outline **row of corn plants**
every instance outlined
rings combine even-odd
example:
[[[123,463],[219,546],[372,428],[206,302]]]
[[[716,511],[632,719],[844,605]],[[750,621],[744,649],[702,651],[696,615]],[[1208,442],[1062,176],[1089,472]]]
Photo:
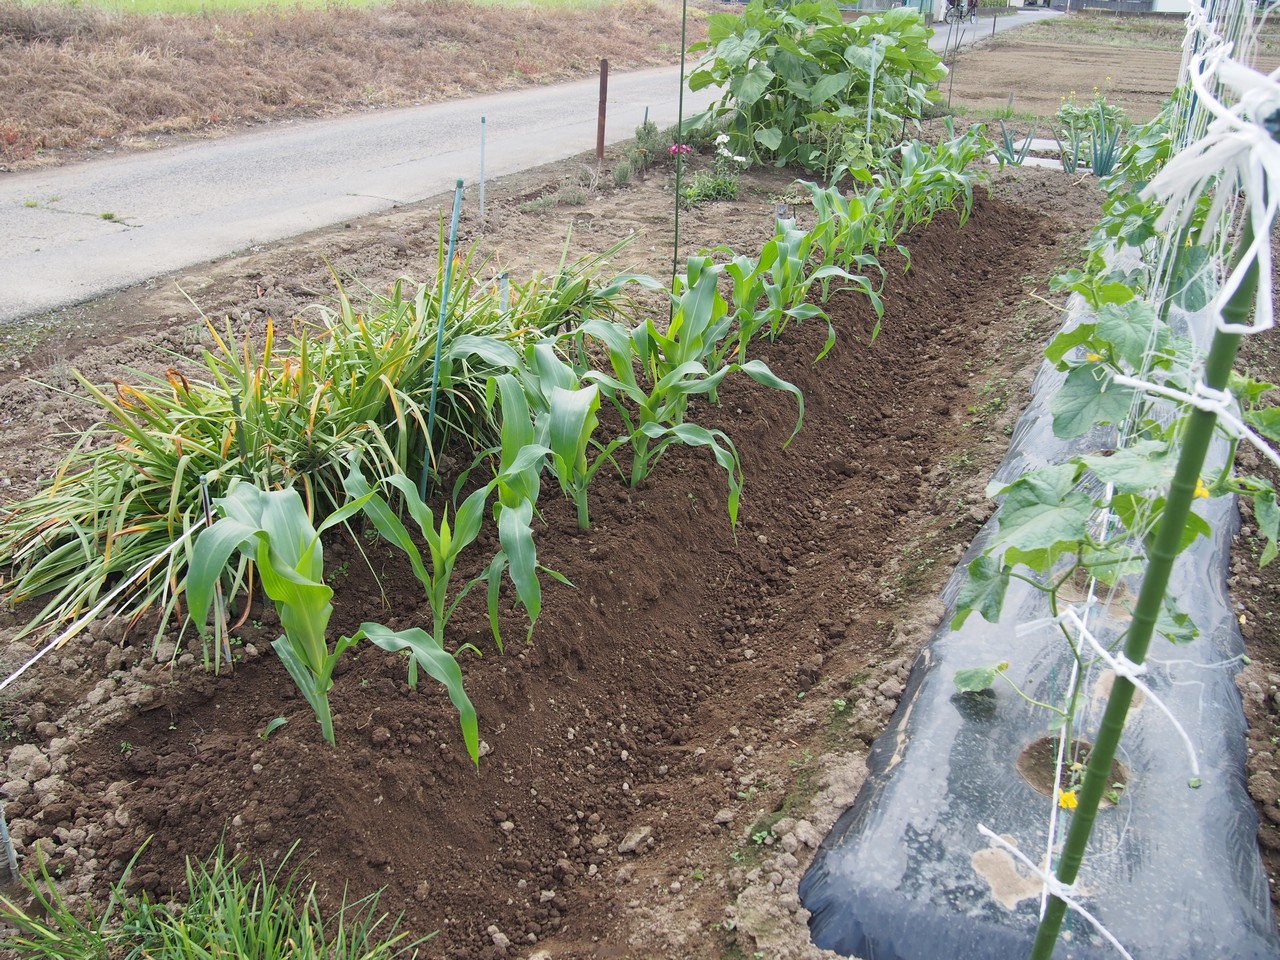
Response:
[[[818,218],[811,229],[782,218],[755,258],[722,248],[695,255],[669,286],[642,276],[599,277],[615,249],[506,290],[483,275],[486,264],[473,249],[449,262],[442,226],[436,281],[409,292],[402,283],[358,309],[340,285],[336,309],[280,338],[270,320],[261,344],[210,324],[203,376],[171,369],[164,378],[141,375],[106,390],[82,381],[88,400],[104,417],[85,433],[48,488],[9,509],[0,536],[0,564],[12,571],[4,592],[10,603],[39,596],[44,604],[26,629],[59,627],[94,607],[117,583],[130,583],[117,612],[134,620],[157,610],[157,639],[185,603],[202,636],[211,609],[216,636],[229,631],[224,598],[259,589],[277,606],[284,632],[273,645],[332,743],[328,693],[342,652],[363,640],[407,654],[410,682],[423,670],[445,686],[459,713],[464,739],[476,760],[476,718],[444,634],[458,603],[478,585],[486,592],[493,637],[501,650],[500,587],[508,581],[532,628],[541,610],[541,576],[533,534],[544,473],[576,504],[580,526],[589,527],[588,487],[603,466],[632,486],[642,484],[673,444],[705,448],[726,474],[729,521],[735,525],[744,474],[738,450],[727,433],[690,420],[690,401],[701,396],[715,403],[726,377],[742,375],[796,397],[798,432],[803,422],[803,396],[752,353],[755,338],[778,339],[791,322],[826,321],[825,356],[836,336],[822,306],[835,285],[860,290],[881,316],[879,251],[885,243],[905,252],[900,235],[944,207],[971,208],[973,176],[966,166],[986,146],[980,128],[933,148],[911,143],[882,153],[882,169],[841,166],[864,191],[847,199],[832,188],[811,187]],[[431,630],[395,631],[367,622],[351,637],[329,638],[332,590],[325,584],[322,533],[355,522],[369,525],[407,558],[431,611]],[[446,447],[461,470],[455,506],[429,507],[411,474],[437,470]],[[453,571],[487,519],[495,523],[499,544],[480,575],[459,584]],[[670,320],[634,322],[630,285],[668,293]],[[435,341],[440,316],[445,320],[439,370],[421,344]],[[439,379],[439,413],[428,435],[428,387]],[[601,408],[611,408],[623,432],[600,437]]]
[[[1104,188],[1108,192],[1100,225],[1087,245],[1085,265],[1059,276],[1056,286],[1080,294],[1091,311],[1089,318],[1054,337],[1044,355],[1066,378],[1052,405],[1054,435],[1072,439],[1099,428],[1112,430],[1113,447],[1028,472],[1011,483],[995,485],[988,494],[1002,498],[995,534],[985,552],[971,563],[952,626],[974,612],[996,623],[1011,581],[1023,581],[1045,592],[1055,619],[1068,610],[1063,588],[1082,575],[1108,588],[1127,579],[1140,584],[1131,622],[1121,637],[1116,681],[1078,785],[1057,792],[1070,826],[1031,957],[1050,957],[1068,905],[1065,898],[1081,867],[1099,805],[1110,786],[1111,769],[1140,673],[1155,635],[1179,645],[1195,639],[1198,628],[1167,589],[1172,563],[1195,539],[1212,534],[1209,523],[1190,508],[1198,499],[1239,494],[1252,499],[1259,532],[1267,541],[1261,562],[1273,560],[1280,547],[1280,509],[1271,481],[1235,472],[1235,451],[1244,436],[1261,445],[1280,442],[1280,420],[1268,394],[1275,388],[1232,369],[1241,337],[1271,326],[1270,239],[1276,189],[1266,157],[1276,156],[1274,116],[1280,104],[1274,84],[1235,62],[1199,59],[1196,92],[1204,99],[1213,73],[1244,100],[1243,108],[1219,111],[1205,138],[1175,153],[1175,121],[1186,112],[1188,90],[1180,90],[1158,118],[1133,132]],[[1187,312],[1208,311],[1213,321],[1210,343],[1197,345],[1169,321],[1174,307]],[[955,680],[962,691],[990,687],[1005,667],[1000,664],[961,671]],[[1081,667],[1098,657],[1075,620],[1060,627]],[[1068,740],[1080,693],[1076,689],[1051,723]],[[1221,466],[1205,465],[1214,431],[1226,437],[1228,453]],[[1224,215],[1238,204],[1244,211],[1242,228],[1233,234],[1224,229]]]
[[[867,218],[819,204],[819,222],[808,231],[783,218],[756,259],[721,249],[692,257],[670,291],[670,322],[630,322],[626,287],[664,288],[651,278],[623,276],[604,283],[593,277],[603,257],[513,289],[506,310],[498,307],[499,291],[463,263],[446,312],[439,436],[425,437],[430,358],[417,344],[433,341],[439,305],[429,284],[406,296],[402,285],[358,311],[344,291],[318,328],[299,327],[281,344],[270,321],[261,347],[209,326],[215,347],[205,353],[206,380],[176,371],[105,390],[84,382],[88,397],[109,416],[86,433],[48,489],[10,509],[0,542],[0,561],[14,569],[8,598],[47,597],[28,629],[62,625],[88,608],[119,578],[145,573],[120,607],[128,617],[159,609],[158,638],[185,596],[192,618],[201,629],[212,606],[216,634],[229,630],[219,597],[259,586],[278,608],[284,632],[273,646],[315,712],[327,740],[335,739],[327,701],[334,667],[346,649],[362,640],[409,653],[410,680],[422,669],[445,685],[459,712],[469,750],[478,744],[474,713],[445,642],[445,625],[458,603],[478,583],[486,589],[493,636],[501,648],[499,598],[504,575],[533,626],[541,608],[541,582],[533,531],[542,474],[549,471],[589,526],[587,487],[604,465],[634,486],[643,483],[672,443],[706,448],[726,474],[730,521],[736,523],[743,476],[739,453],[727,433],[688,420],[689,402],[700,395],[715,401],[724,379],[738,373],[797,398],[796,432],[804,419],[801,393],[751,353],[754,338],[778,339],[789,323],[820,318],[829,326],[825,354],[836,337],[824,310],[810,301],[836,281],[863,291],[881,314],[877,285],[864,276],[883,240],[867,238]],[[359,517],[406,554],[432,612],[432,630],[393,632],[372,622],[336,642],[327,635],[332,591],[325,582],[321,533]],[[888,212],[872,223],[898,232],[953,199],[956,182],[970,203],[969,176],[958,165],[971,151],[944,145],[922,166],[919,147],[908,146],[864,204]],[[473,489],[453,513],[432,511],[413,488],[409,472],[450,443],[493,477]],[[494,520],[501,544],[480,576],[460,586],[452,581],[459,554],[476,539],[486,514]],[[601,405],[614,409],[622,435],[597,437]],[[224,519],[196,537],[215,509]],[[594,369],[587,359],[601,354],[608,366]],[[845,244],[859,251],[834,263]]]

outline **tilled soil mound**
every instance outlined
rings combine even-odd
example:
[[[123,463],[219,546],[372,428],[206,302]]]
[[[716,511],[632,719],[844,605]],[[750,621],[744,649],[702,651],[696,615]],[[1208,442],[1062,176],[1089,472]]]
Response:
[[[742,380],[726,382],[718,406],[696,405],[689,419],[725,430],[737,443],[747,473],[739,527],[728,524],[725,477],[704,451],[673,449],[638,490],[603,474],[592,491],[592,530],[579,533],[571,505],[547,495],[539,558],[575,585],[548,583],[544,613],[528,643],[515,616],[507,622],[505,653],[493,649],[479,592],[460,609],[449,636],[486,652],[461,657],[485,744],[478,773],[465,756],[455,716],[438,687],[408,688],[403,660],[369,648],[347,657],[332,695],[338,746],[330,749],[269,646],[274,615],[255,609],[243,634],[244,660],[230,677],[205,675],[188,652],[173,666],[155,664],[143,631],[124,637],[118,623],[94,625],[92,647],[62,658],[63,688],[50,678],[16,725],[27,732],[7,775],[29,784],[6,808],[15,834],[29,848],[37,844],[73,890],[101,889],[150,837],[128,883],[163,898],[183,880],[184,855],[204,856],[223,837],[231,850],[276,863],[292,849],[330,901],[386,887],[382,903],[417,933],[439,930],[425,954],[463,959],[544,952],[548,957],[719,956],[733,944],[779,956],[808,952],[794,885],[822,831],[856,789],[862,753],[895,707],[911,660],[942,613],[935,592],[989,511],[981,490],[1003,447],[1036,353],[1055,322],[1052,309],[1028,299],[1029,286],[1052,271],[1079,217],[1028,198],[1061,189],[1052,179],[1032,173],[1010,190],[1023,200],[980,198],[965,228],[948,212],[907,238],[913,265],[889,261],[881,332],[864,297],[838,292],[827,305],[839,339],[828,357],[815,363],[827,333],[820,320],[793,327],[757,354],[805,393],[804,430],[787,446],[798,413],[792,397]],[[348,631],[367,618],[404,628],[430,619],[418,584],[400,574],[395,556],[370,553],[381,587],[350,540],[336,539],[325,552],[336,593],[334,629]],[[262,734],[277,715],[290,721],[268,737]]]

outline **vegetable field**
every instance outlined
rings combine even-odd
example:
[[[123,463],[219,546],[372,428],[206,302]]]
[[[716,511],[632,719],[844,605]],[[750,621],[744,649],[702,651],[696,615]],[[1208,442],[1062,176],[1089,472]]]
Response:
[[[833,766],[850,768],[895,705],[910,658],[942,612],[930,598],[989,509],[982,494],[986,474],[1002,450],[1037,343],[1053,324],[1052,311],[1028,297],[1024,277],[1045,277],[1090,215],[1091,197],[1066,194],[1048,216],[1015,200],[981,199],[963,232],[949,214],[910,239],[915,269],[890,268],[881,334],[869,344],[876,314],[860,294],[839,294],[830,311],[838,338],[828,357],[814,366],[828,331],[816,321],[789,328],[786,342],[760,355],[806,394],[805,427],[784,450],[796,418],[793,398],[750,382],[724,387],[719,409],[698,402],[699,415],[737,439],[745,475],[736,539],[725,509],[725,474],[701,450],[671,452],[637,490],[606,473],[592,490],[591,531],[580,532],[572,502],[546,496],[539,559],[575,585],[550,584],[531,644],[517,630],[502,655],[492,648],[482,592],[475,591],[450,625],[452,643],[473,642],[486,656],[461,658],[484,744],[478,774],[468,761],[453,709],[440,696],[408,693],[402,659],[370,648],[342,661],[331,697],[338,751],[326,746],[307,706],[268,647],[279,631],[272,613],[256,608],[240,633],[248,659],[231,676],[206,676],[198,664],[149,668],[144,683],[104,686],[99,707],[121,696],[125,717],[86,738],[64,788],[70,825],[125,790],[131,813],[96,857],[103,868],[129,856],[141,836],[156,834],[133,878],[157,892],[180,877],[185,852],[216,842],[228,810],[230,844],[283,852],[300,835],[311,873],[329,894],[391,885],[384,905],[408,909],[415,929],[441,929],[440,944],[457,955],[484,956],[492,923],[511,938],[572,939],[584,928],[624,949],[633,936],[659,950],[669,929],[646,931],[635,912],[682,906],[699,931],[677,930],[707,956],[735,938],[709,906],[777,851],[769,828],[790,808],[803,811]],[[373,556],[378,587],[353,544],[340,539],[324,551],[338,632],[379,617],[395,628],[422,625],[423,590],[392,552]],[[786,176],[764,174],[735,202],[696,214],[684,229],[727,242],[768,227]],[[66,655],[100,677],[105,656],[127,667],[150,650],[150,630],[121,649],[118,621]],[[666,201],[656,176],[609,199],[610,217],[640,223]],[[1008,189],[1047,200],[1063,193],[1055,178],[1027,169]],[[570,211],[582,239],[605,205]],[[629,834],[647,827],[653,832],[634,853],[617,852]],[[502,218],[518,231],[529,229],[528,216],[512,211]],[[1012,273],[992,251],[1021,262]],[[261,738],[277,715],[290,722]]]
[[[163,901],[221,840],[229,853],[303,868],[323,905],[376,892],[432,958],[814,957],[796,887],[814,849],[863,781],[867,749],[903,698],[910,665],[944,614],[938,591],[994,507],[985,494],[1064,301],[1049,279],[1078,263],[1103,199],[1092,177],[1030,167],[990,168],[989,183],[909,215],[872,261],[822,262],[834,244],[800,248],[802,233],[848,199],[795,184],[792,170],[731,170],[736,196],[683,209],[674,299],[658,283],[610,281],[628,270],[660,277],[671,268],[672,165],[629,153],[627,179],[594,176],[575,160],[491,186],[486,224],[464,206],[456,257],[446,255],[448,199],[249,255],[167,283],[85,306],[14,348],[0,384],[4,490],[12,499],[35,492],[82,437],[74,470],[90,474],[104,458],[145,457],[113,502],[183,487],[185,465],[204,455],[236,464],[237,480],[211,469],[209,507],[194,496],[172,531],[65,504],[33,521],[44,537],[14,572],[48,571],[65,606],[24,598],[0,623],[10,637],[43,610],[68,622],[98,599],[93,586],[65,579],[57,543],[99,535],[125,550],[137,536],[188,537],[138,588],[155,602],[135,617],[99,618],[0,699],[8,821],[24,854],[40,854],[74,900],[123,877],[126,891]],[[433,302],[405,274],[474,317],[520,318],[485,334],[503,347],[452,340],[441,426],[397,377],[434,341]],[[1252,632],[1247,698],[1268,848],[1273,719],[1271,633]],[[1275,572],[1253,568],[1256,527],[1245,526],[1236,585],[1244,622],[1266,624],[1276,607]],[[118,447],[90,429],[104,404],[120,422],[159,424],[168,447],[141,435]],[[735,129],[726,157],[758,147],[791,159],[812,131],[755,137]],[[690,345],[710,327],[731,322],[757,331],[722,348]],[[338,419],[327,405],[338,394],[395,414]],[[903,207],[880,180],[866,207],[891,225]],[[923,153],[902,160],[898,176],[948,181]],[[698,250],[750,253],[717,279]],[[0,651],[7,674],[39,645],[26,634]],[[271,367],[268,337],[315,353]],[[923,141],[956,144],[956,131],[929,120]],[[827,270],[807,281],[787,272],[788,256]],[[231,383],[227,410],[196,383]],[[358,379],[359,354],[378,358],[380,378]],[[295,474],[291,499],[258,495]],[[1247,359],[1264,379],[1275,359],[1260,349]],[[209,628],[181,627],[187,598]],[[101,391],[99,410],[84,402],[85,383]],[[712,170],[713,140],[693,163]],[[247,607],[231,600],[260,577]],[[316,468],[338,446],[349,456]]]

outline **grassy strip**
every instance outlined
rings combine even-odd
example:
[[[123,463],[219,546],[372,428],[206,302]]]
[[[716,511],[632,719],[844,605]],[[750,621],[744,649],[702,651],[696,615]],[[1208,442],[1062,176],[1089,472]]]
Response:
[[[333,960],[394,960],[417,955],[417,947],[435,934],[411,941],[407,932],[399,931],[400,919],[378,911],[378,894],[349,903],[344,899],[336,911],[326,912],[320,908],[315,885],[303,883],[298,869],[284,873],[289,857],[271,874],[262,863],[247,871],[241,857],[227,858],[221,844],[204,864],[187,861],[185,905],[153,903],[145,894],[133,899],[126,892],[129,871],[112,889],[107,905],[100,914],[91,905],[75,909],[58,891],[43,862],[39,875],[24,879],[30,902],[26,907],[0,894],[0,924],[13,930],[0,941],[0,949],[12,950],[21,960],[95,960],[106,957],[154,957],[169,960],[208,960],[217,956],[277,960],[299,957]]]

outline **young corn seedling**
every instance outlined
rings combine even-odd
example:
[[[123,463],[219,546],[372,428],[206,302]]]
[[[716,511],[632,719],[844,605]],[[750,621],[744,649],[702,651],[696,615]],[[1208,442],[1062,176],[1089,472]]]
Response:
[[[490,379],[486,387],[488,406],[493,410],[497,399],[501,413],[499,464],[495,479],[496,494],[493,515],[498,526],[501,548],[492,559],[488,574],[488,609],[492,634],[501,651],[502,647],[499,611],[501,576],[507,572],[530,619],[530,632],[540,613],[541,591],[532,523],[541,487],[541,474],[549,451],[535,443],[535,432],[524,391],[512,374]],[[494,396],[501,383],[500,396]]]
[[[333,513],[316,529],[312,524],[298,492],[290,489],[263,492],[247,482],[234,484],[226,497],[214,501],[223,518],[201,533],[195,543],[187,579],[187,593],[191,618],[203,632],[214,589],[231,555],[237,551],[256,565],[264,592],[276,604],[284,634],[271,643],[295,683],[312,708],[328,743],[336,744],[329,701],[334,668],[344,652],[364,639],[389,652],[409,651],[413,664],[444,685],[458,713],[468,755],[478,764],[478,730],[475,710],[464,690],[460,667],[435,638],[419,628],[395,631],[375,623],[363,623],[355,635],[339,637],[330,647],[328,633],[333,591],[325,582],[321,533],[364,509],[377,524],[380,514],[372,497],[357,498]]]
[[[633,488],[644,481],[659,458],[672,443],[709,447],[718,464],[726,471],[729,484],[728,508],[731,522],[735,525],[742,478],[737,450],[725,433],[684,421],[690,396],[713,393],[728,374],[739,370],[765,386],[787,391],[796,397],[799,411],[793,438],[803,422],[803,397],[795,386],[774,375],[765,362],[756,359],[740,364],[723,364],[710,371],[699,361],[690,359],[672,367],[663,352],[663,346],[673,340],[672,334],[658,335],[651,321],[634,329],[600,321],[590,321],[579,330],[580,340],[590,336],[605,346],[614,376],[589,369],[583,378],[599,386],[600,392],[614,407],[626,427],[624,438],[633,448],[629,482]],[[650,373],[649,387],[643,386],[636,374],[637,367]],[[710,350],[721,349],[713,343]]]
[[[633,449],[629,481],[633,488],[645,480],[667,444],[654,445],[654,439],[662,440],[668,430],[683,423],[689,398],[694,395],[711,393],[730,371],[729,365],[711,373],[701,363],[691,360],[673,368],[646,388],[637,376],[637,359],[644,360],[653,357],[647,327],[628,328],[615,323],[592,319],[579,330],[580,337],[591,337],[606,347],[614,376],[590,370],[585,373],[585,380],[598,385],[601,394],[613,404],[625,426],[625,437]]]
[[[521,409],[516,397],[511,414],[518,419],[532,416],[533,442],[547,451],[548,463],[564,494],[574,500],[580,529],[589,529],[588,487],[600,467],[607,462],[617,466],[612,454],[627,438],[616,438],[604,446],[593,441],[600,405],[599,387],[595,384],[582,385],[580,375],[559,356],[550,340],[529,348],[517,382],[513,376],[499,378],[498,385],[504,396],[504,416],[508,405],[507,392],[520,389],[526,406]],[[587,455],[594,447],[597,452],[593,458]]]
[[[518,599],[531,617],[530,631],[540,611],[540,587],[531,527],[532,505],[526,498],[497,512],[500,540],[504,545],[483,573],[467,582],[455,595],[451,595],[451,581],[459,556],[479,535],[490,493],[504,481],[527,476],[545,457],[545,451],[535,445],[520,449],[507,471],[470,494],[456,510],[450,525],[447,509],[441,511],[438,522],[433,510],[419,498],[416,485],[404,474],[384,478],[384,485],[394,488],[429,547],[425,559],[404,523],[364,478],[354,457],[345,484],[349,494],[361,502],[380,535],[405,553],[426,594],[432,613],[432,642],[443,650],[445,629],[459,603],[477,584],[488,581],[492,598],[503,571],[510,568]],[[491,623],[496,644],[503,649],[495,611],[491,606]],[[417,687],[417,663],[410,660],[409,683]]]

